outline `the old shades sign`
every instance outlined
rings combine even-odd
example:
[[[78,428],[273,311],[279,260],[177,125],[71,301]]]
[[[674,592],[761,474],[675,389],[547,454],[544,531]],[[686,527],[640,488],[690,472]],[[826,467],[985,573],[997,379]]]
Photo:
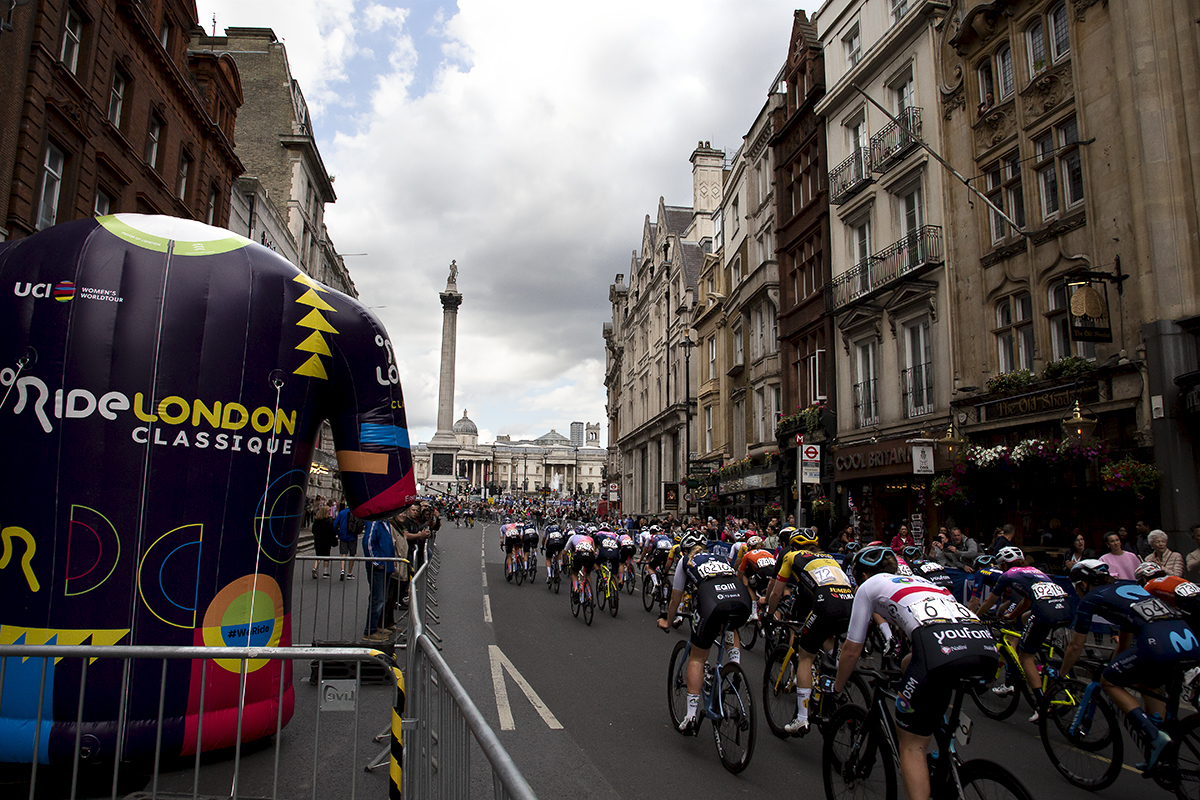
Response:
[[[911,473],[912,450],[910,445],[898,438],[884,442],[853,447],[841,448],[834,456],[835,474],[838,480],[881,475]]]

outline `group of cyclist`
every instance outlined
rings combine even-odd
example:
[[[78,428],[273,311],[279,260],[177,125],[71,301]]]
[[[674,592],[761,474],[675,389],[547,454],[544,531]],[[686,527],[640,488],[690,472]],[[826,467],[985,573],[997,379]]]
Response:
[[[1100,677],[1103,690],[1140,728],[1149,758],[1138,767],[1148,772],[1172,739],[1159,726],[1163,704],[1144,694],[1140,701],[1130,689],[1156,689],[1200,662],[1200,585],[1165,575],[1159,565],[1147,561],[1138,568],[1135,581],[1115,579],[1100,559],[1082,559],[1072,566],[1069,579],[1079,599],[1028,561],[1018,546],[1008,546],[976,560],[964,603],[954,596],[951,574],[912,545],[897,552],[881,542],[846,547],[839,561],[822,549],[813,529],[788,527],[779,532],[780,547],[772,551],[755,532],[735,532],[725,541],[711,539],[711,531],[687,529],[670,534],[652,525],[636,533],[579,526],[570,532],[552,524],[539,536],[535,527],[512,523],[501,526],[507,568],[518,551],[529,557],[541,546],[548,579],[560,560],[577,592],[597,564],[607,562],[619,579],[641,564],[656,593],[661,582],[672,589],[656,624],[665,631],[678,624],[685,595],[692,598],[691,648],[686,670],[687,712],[679,727],[684,734],[697,731],[703,667],[718,636],[726,631],[726,663],[741,661],[737,629],[753,618],[768,627],[782,616],[792,629],[799,660],[796,672],[796,717],[783,728],[788,734],[803,735],[810,729],[808,704],[813,692],[812,665],[822,650],[837,655],[837,675],[825,689],[840,694],[853,674],[874,625],[889,655],[902,655],[895,710],[901,775],[908,798],[929,797],[926,749],[958,686],[996,676],[1000,661],[996,643],[986,622],[995,617],[1022,630],[1017,650],[1032,696],[1040,700],[1040,674],[1034,657],[1054,631],[1069,627],[1072,635],[1058,672],[1070,675],[1099,616],[1117,629],[1114,655]]]

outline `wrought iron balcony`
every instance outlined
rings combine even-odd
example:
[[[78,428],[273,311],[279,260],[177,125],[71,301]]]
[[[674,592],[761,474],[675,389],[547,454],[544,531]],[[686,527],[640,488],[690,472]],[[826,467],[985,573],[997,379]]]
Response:
[[[855,423],[857,428],[865,428],[875,426],[878,422],[878,405],[875,379],[871,379],[853,385]]]
[[[917,107],[907,107],[897,116],[901,124],[891,122],[870,139],[870,153],[871,169],[875,172],[881,173],[885,172],[897,163],[920,142],[921,132],[921,109]]]
[[[926,362],[903,371],[902,375],[903,383],[903,391],[907,418],[912,418],[932,413],[934,409],[932,374],[932,363]]]
[[[941,226],[924,226],[834,278],[824,288],[827,312],[835,312],[865,300],[871,296],[931,267],[944,263]]]
[[[868,148],[856,148],[850,156],[830,171],[828,180],[830,197],[830,203],[834,205],[841,204],[873,182],[871,174],[870,152]]]

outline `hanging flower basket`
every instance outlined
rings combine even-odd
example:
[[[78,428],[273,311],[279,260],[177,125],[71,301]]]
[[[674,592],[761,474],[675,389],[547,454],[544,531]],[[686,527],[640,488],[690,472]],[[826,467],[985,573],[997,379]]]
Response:
[[[1104,466],[1101,471],[1103,487],[1106,491],[1117,491],[1132,490],[1138,499],[1143,499],[1148,492],[1157,486],[1161,478],[1161,473],[1152,465],[1137,461],[1130,456],[1126,456],[1121,460]]]
[[[814,513],[829,513],[832,509],[833,505],[831,500],[828,497],[820,496],[813,499],[810,504],[811,511]]]

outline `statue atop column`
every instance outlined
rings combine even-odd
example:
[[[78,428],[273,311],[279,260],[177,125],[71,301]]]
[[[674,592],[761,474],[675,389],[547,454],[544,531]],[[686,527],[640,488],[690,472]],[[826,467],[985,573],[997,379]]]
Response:
[[[456,263],[456,260],[452,260],[449,270],[449,274],[447,282],[447,286],[450,287],[456,286],[456,281],[459,270]]]

